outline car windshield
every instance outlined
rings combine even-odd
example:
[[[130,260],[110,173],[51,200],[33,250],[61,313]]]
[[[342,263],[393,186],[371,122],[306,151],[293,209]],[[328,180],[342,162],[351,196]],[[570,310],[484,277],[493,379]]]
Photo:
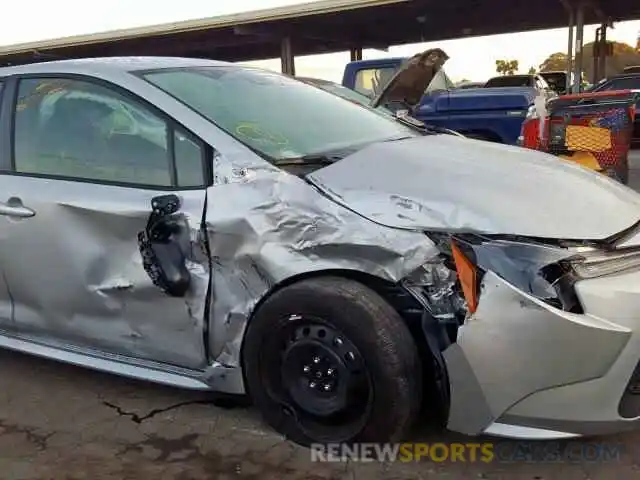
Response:
[[[552,88],[557,91],[565,88],[567,79],[567,75],[562,72],[552,73],[542,73],[541,75],[549,85]]]
[[[277,73],[247,67],[229,66],[155,70],[142,74],[145,79],[182,102],[243,143],[271,160],[283,160],[318,155],[324,152],[345,150],[366,145],[370,143],[420,135],[416,131],[382,115],[326,91]]]
[[[630,89],[631,90],[640,89],[640,75],[627,77],[613,78],[607,80],[603,80],[594,87],[593,87],[592,91],[601,91],[624,90]]]
[[[371,99],[368,97],[347,87],[332,82],[315,79],[303,79],[304,82],[315,86],[349,101],[351,101],[363,106],[363,107],[370,108]],[[394,113],[390,110],[383,106],[378,106],[372,111],[390,116],[395,118]]]
[[[499,87],[529,87],[533,85],[533,77],[529,76],[507,75],[504,76],[496,77],[489,79],[485,85],[486,88]]]
[[[306,80],[306,83],[308,83],[322,89],[348,100],[351,100],[363,105],[369,105],[371,101],[367,96],[343,86],[332,82],[316,80]]]

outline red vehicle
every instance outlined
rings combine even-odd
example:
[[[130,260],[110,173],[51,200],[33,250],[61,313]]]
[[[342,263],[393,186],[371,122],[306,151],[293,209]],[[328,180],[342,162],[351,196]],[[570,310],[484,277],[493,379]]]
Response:
[[[628,183],[629,170],[628,155],[634,130],[634,124],[638,94],[632,90],[621,90],[617,91],[602,91],[560,96],[547,103],[545,116],[539,117],[532,111],[523,124],[521,139],[522,146],[545,151],[603,173],[623,183]]]
[[[599,82],[590,89],[588,93],[603,92],[609,92],[623,90],[631,90],[638,94],[636,101],[636,110],[632,142],[635,146],[640,147],[640,66],[632,66],[624,68],[623,73],[610,77]]]

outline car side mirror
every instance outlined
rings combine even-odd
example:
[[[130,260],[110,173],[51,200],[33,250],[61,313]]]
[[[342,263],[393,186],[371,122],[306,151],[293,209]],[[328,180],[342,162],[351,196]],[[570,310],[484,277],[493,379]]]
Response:
[[[181,207],[181,202],[178,196],[172,194],[155,197],[151,201],[152,211],[147,222],[145,229],[138,234],[138,243],[143,262],[143,266],[153,283],[167,294],[174,297],[182,297],[186,295],[191,283],[190,273],[186,266],[187,256],[187,250],[189,243],[189,226],[184,216],[178,213]]]

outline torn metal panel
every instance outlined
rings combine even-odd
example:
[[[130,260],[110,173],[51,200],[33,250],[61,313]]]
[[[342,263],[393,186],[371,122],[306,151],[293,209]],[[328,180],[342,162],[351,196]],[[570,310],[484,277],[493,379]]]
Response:
[[[606,374],[618,357],[631,337],[629,330],[587,314],[579,315],[561,311],[515,288],[492,272],[486,272],[482,283],[480,303],[477,310],[458,331],[457,346],[444,351],[451,387],[451,405],[447,428],[469,434],[478,434],[516,403],[537,392],[552,388],[598,378]],[[467,386],[478,383],[482,392],[482,399],[466,397],[469,391],[478,394]],[[491,415],[481,408],[470,411],[468,406],[485,403]],[[567,351],[571,351],[572,362],[567,362]],[[468,368],[463,368],[465,364],[472,365],[472,378]]]
[[[438,253],[437,248],[423,233],[391,229],[372,222],[330,200],[300,178],[280,171],[264,171],[239,168],[219,155],[216,160],[219,172],[218,183],[209,189],[206,223],[213,261],[212,302],[210,337],[212,358],[227,366],[237,366],[245,326],[257,303],[272,289],[282,282],[295,276],[325,270],[348,270],[365,273],[394,282],[398,281]]]
[[[334,199],[375,222],[394,227],[419,230],[521,235],[542,238],[587,239],[602,239],[628,228],[640,219],[640,195],[625,186],[569,162],[563,162],[550,155],[536,151],[447,135],[428,135],[400,141],[377,143],[364,148],[338,162],[310,174],[309,179]]]
[[[151,199],[164,192],[73,182],[45,182],[36,178],[4,176],[0,180],[7,197],[21,198],[23,204],[37,213],[27,220],[0,216],[0,228],[3,232],[3,240],[0,245],[0,263],[3,267],[4,278],[10,291],[14,309],[13,319],[2,318],[0,328],[31,335],[46,341],[52,339],[81,347],[190,368],[204,368],[205,360],[203,339],[205,294],[209,284],[208,268],[194,261],[188,263],[193,285],[184,298],[172,298],[154,285],[144,269],[137,243],[137,235],[145,226],[151,210]],[[189,226],[191,237],[197,237],[204,211],[205,191],[181,192],[183,200],[182,212]]]
[[[615,362],[599,378],[537,391],[509,408],[502,417],[501,421],[516,424],[568,431],[589,435],[614,433],[637,427],[640,419],[620,416],[620,407],[624,393],[629,391],[628,383],[637,367],[640,348],[640,321],[638,314],[640,307],[640,273],[636,268],[617,275],[611,275],[582,280],[576,283],[576,290],[586,314],[592,318],[606,319],[606,330],[626,330],[629,340]],[[579,363],[583,361],[582,357],[574,356],[572,351],[572,363]],[[600,359],[600,345],[591,353]]]

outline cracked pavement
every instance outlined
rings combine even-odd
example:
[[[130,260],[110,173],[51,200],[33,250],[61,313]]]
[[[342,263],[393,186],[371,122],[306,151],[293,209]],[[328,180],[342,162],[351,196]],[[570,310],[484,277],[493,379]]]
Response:
[[[263,425],[256,411],[224,397],[215,397],[207,393],[186,391],[133,381],[54,362],[0,350],[0,480],[135,480],[139,479],[172,480],[236,479],[255,480],[361,480],[452,480],[465,479],[516,480],[600,480],[640,478],[640,432],[584,441],[587,445],[597,441],[624,444],[620,458],[612,462],[530,463],[437,463],[426,461],[418,463],[313,463],[308,450],[293,445]],[[415,439],[432,442],[469,442],[468,438],[449,433],[418,432]],[[635,152],[631,177],[633,186],[640,189],[640,152]]]
[[[206,479],[225,480],[237,479],[254,480],[347,480],[466,479],[521,480],[633,479],[640,475],[640,432],[606,438],[608,442],[623,442],[625,447],[619,461],[606,463],[528,464],[436,463],[427,461],[413,464],[345,463],[312,463],[309,451],[291,444],[263,425],[256,411],[223,398],[219,399],[207,393],[180,390],[125,379],[76,367],[0,350],[0,374],[3,378],[0,400],[0,480],[92,480],[111,479],[202,480]],[[464,442],[470,439],[450,433],[440,434],[417,431],[414,439],[433,442]]]

